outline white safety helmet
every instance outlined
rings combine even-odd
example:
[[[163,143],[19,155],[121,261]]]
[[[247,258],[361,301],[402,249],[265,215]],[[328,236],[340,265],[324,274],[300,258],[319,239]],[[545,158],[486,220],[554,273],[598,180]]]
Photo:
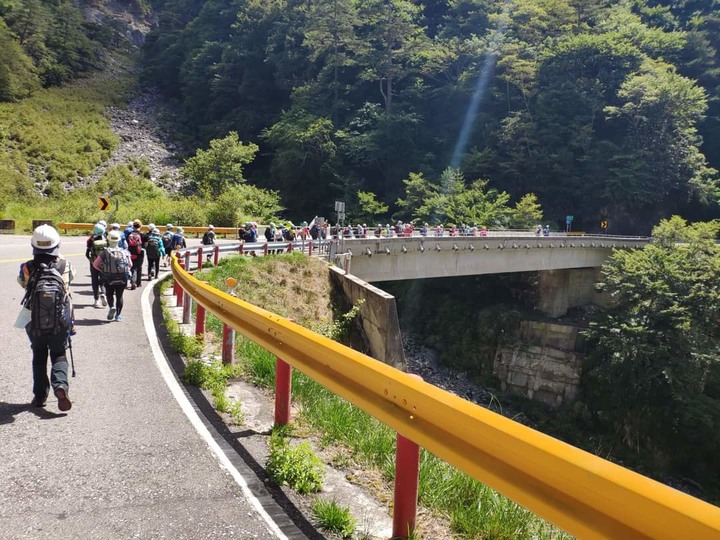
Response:
[[[113,230],[119,230],[120,226],[119,223],[113,223],[110,225],[110,229]]]
[[[173,225],[170,223],[169,222],[166,226],[167,230],[171,230],[173,229]]]
[[[31,244],[33,248],[33,254],[46,254],[55,256],[59,256],[60,236],[56,229],[50,225],[44,224],[36,228],[33,233],[31,240]]]
[[[155,224],[154,223],[150,223],[149,225],[148,223],[148,230],[151,231],[155,228]]]
[[[120,235],[119,231],[115,230],[112,230],[108,232],[107,237],[108,242],[111,247],[114,247],[119,243],[120,239]]]
[[[214,229],[214,225],[210,224],[209,226],[208,224],[208,229],[212,230]]]
[[[107,224],[105,220],[99,220],[98,223],[99,224],[103,226],[105,229],[107,226]]]

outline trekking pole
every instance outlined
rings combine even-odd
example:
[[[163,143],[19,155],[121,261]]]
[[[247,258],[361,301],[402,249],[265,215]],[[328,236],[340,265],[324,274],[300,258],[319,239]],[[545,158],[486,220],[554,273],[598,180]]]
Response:
[[[70,352],[71,364],[71,373],[72,377],[76,377],[76,373],[74,363],[74,359],[72,345],[72,341],[70,337],[68,335],[68,348]]]

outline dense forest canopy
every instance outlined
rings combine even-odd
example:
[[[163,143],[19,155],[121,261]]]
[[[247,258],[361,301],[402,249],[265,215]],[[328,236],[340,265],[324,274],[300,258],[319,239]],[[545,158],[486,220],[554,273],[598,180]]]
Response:
[[[343,199],[356,209],[358,191],[373,193],[394,212],[409,174],[421,174],[442,190],[441,174],[450,165],[458,167],[468,183],[483,181],[518,200],[527,193],[536,193],[548,221],[562,223],[566,214],[574,214],[577,227],[597,231],[601,216],[611,221],[610,232],[648,232],[658,219],[673,214],[707,218],[717,216],[720,115],[720,8],[717,1],[635,0],[429,0],[423,3],[406,0],[154,0],[159,24],[145,44],[145,83],[155,85],[181,105],[188,140],[204,144],[235,130],[242,141],[257,143],[261,150],[249,173],[253,182],[279,190],[291,215],[331,214],[332,200]]]

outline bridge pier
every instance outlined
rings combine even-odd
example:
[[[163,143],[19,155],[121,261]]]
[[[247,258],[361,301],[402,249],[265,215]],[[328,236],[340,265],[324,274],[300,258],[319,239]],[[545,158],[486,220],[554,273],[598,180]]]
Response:
[[[538,271],[538,308],[546,315],[553,318],[564,316],[570,308],[589,304],[604,305],[608,302],[602,295],[595,290],[595,284],[601,279],[600,268],[581,268],[577,269],[569,269]]]

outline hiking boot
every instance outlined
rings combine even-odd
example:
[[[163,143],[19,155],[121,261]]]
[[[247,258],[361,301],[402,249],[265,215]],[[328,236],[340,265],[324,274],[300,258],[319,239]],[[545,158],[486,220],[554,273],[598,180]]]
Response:
[[[71,410],[72,404],[70,400],[69,401],[67,389],[60,387],[55,389],[54,393],[58,400],[58,406],[59,410],[63,412]]]
[[[137,287],[135,283],[132,283],[130,287],[130,290],[135,290]]]
[[[34,396],[34,397],[31,402],[32,405],[36,407],[44,407],[46,404],[47,396]]]
[[[100,300],[101,302],[103,307],[107,306],[107,302],[106,295],[104,294],[100,294]]]
[[[94,308],[98,308],[101,307],[100,301],[99,297],[98,299],[95,299],[94,302],[93,306]]]
[[[116,312],[116,308],[115,307],[111,307],[109,310],[107,317],[107,320],[113,320],[115,316]]]
[[[115,321],[121,321],[123,320],[122,316],[118,314],[118,315],[115,316]]]

